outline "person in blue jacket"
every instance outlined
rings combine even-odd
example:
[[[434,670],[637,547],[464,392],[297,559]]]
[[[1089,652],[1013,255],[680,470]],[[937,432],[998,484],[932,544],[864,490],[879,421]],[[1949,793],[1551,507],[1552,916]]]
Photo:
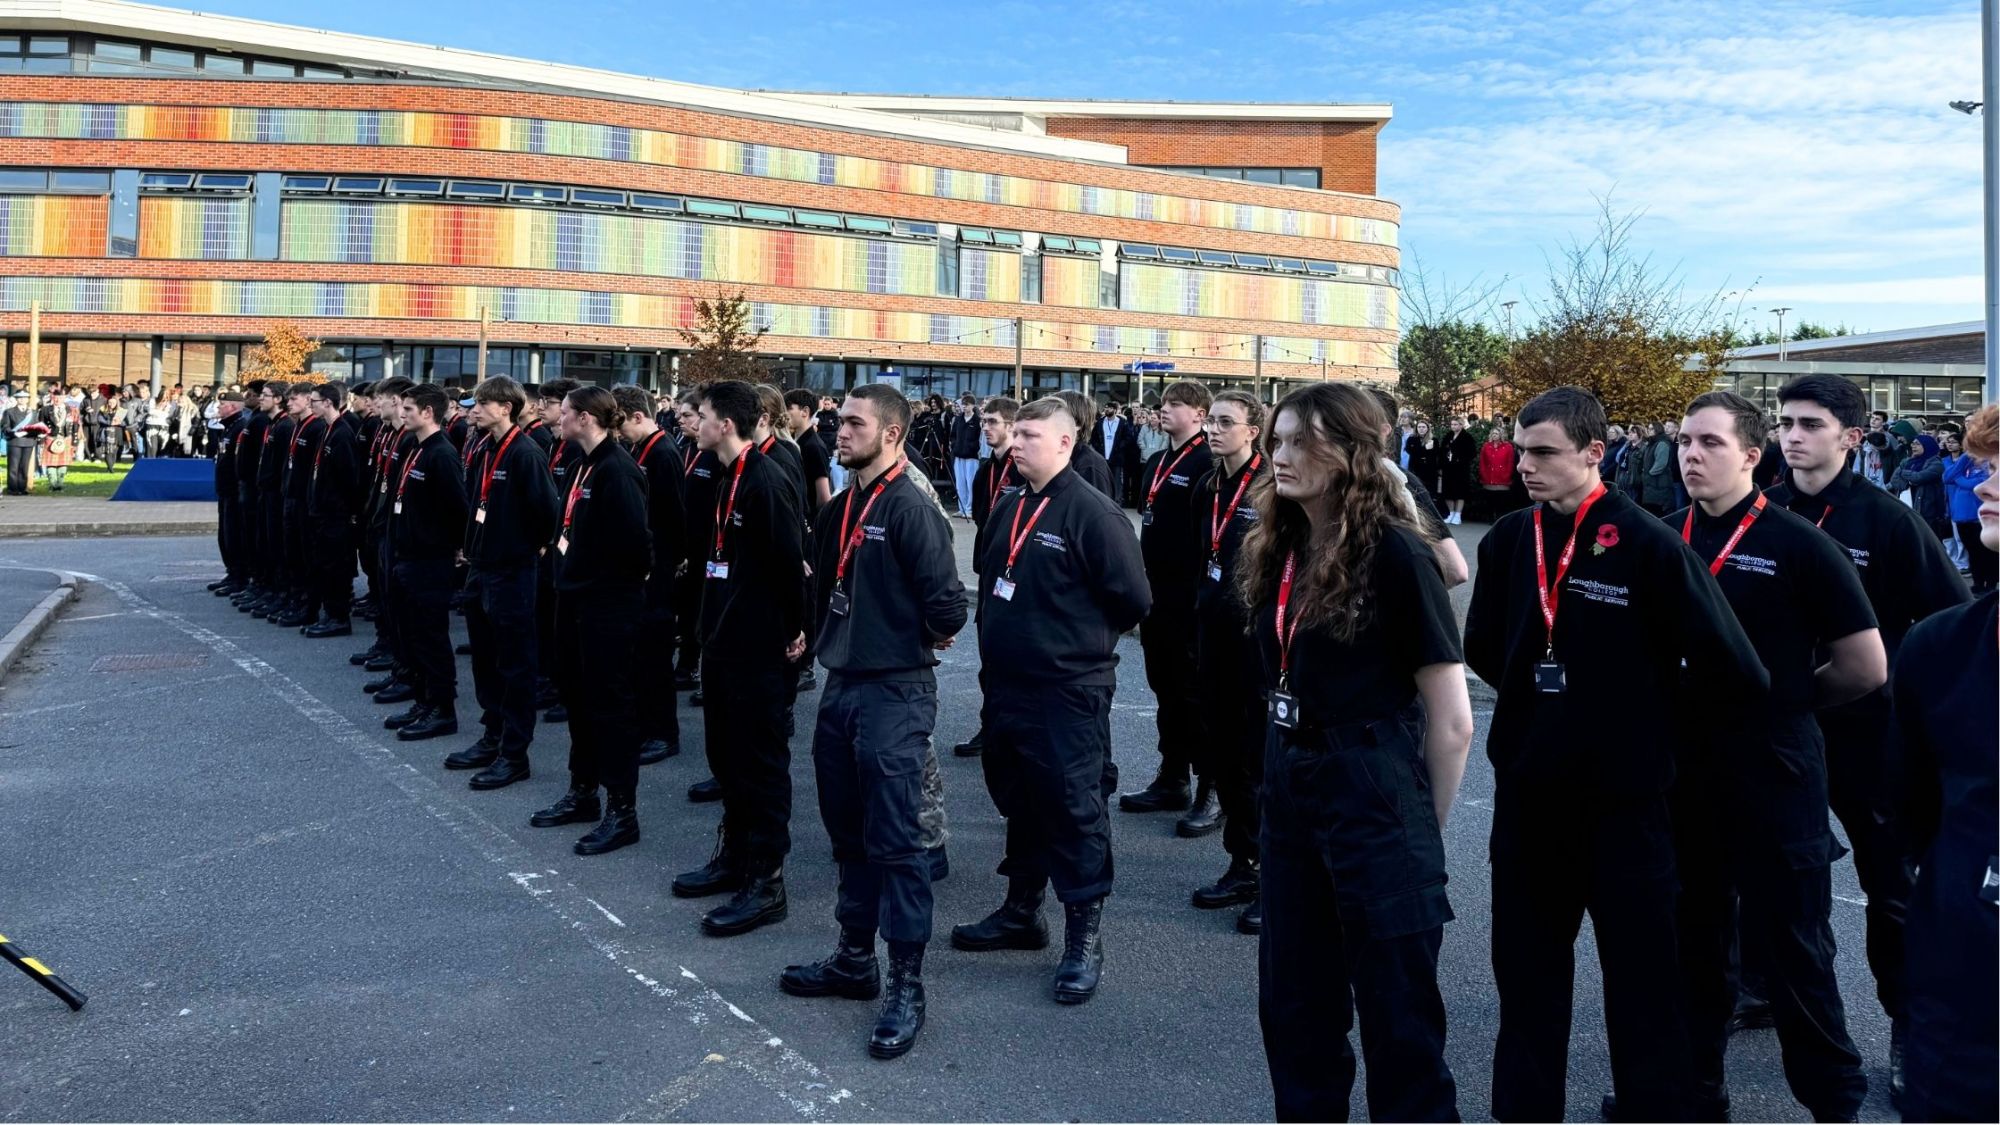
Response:
[[[1955,528],[1964,551],[1972,589],[1975,595],[1993,590],[2000,581],[2000,556],[1983,544],[1980,535],[1978,486],[1992,474],[1992,465],[1961,448],[1958,436],[1947,431],[1943,438],[1946,457],[1943,480],[1948,518]]]

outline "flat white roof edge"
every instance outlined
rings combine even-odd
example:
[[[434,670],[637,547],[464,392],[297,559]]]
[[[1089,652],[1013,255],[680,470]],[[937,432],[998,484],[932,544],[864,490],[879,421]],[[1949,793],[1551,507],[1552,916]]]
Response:
[[[888,111],[926,111],[942,113],[1015,113],[1037,116],[1078,117],[1132,117],[1170,119],[1388,122],[1393,116],[1393,106],[1380,103],[1264,103],[1034,99],[1028,98],[759,91],[768,95],[819,105]]]
[[[1968,321],[1940,325],[1909,328],[1787,342],[1785,348],[1786,354],[1831,349],[1983,334],[1985,326],[1983,321]],[[1774,358],[1780,353],[1777,343],[1734,349],[1726,353],[1727,358]]]
[[[671,103],[689,108],[1041,156],[1125,164],[1124,146],[990,129],[728,89],[465,50],[312,29],[245,18],[109,0],[0,0],[0,22],[28,30],[63,30],[162,39],[253,54],[261,51],[302,61],[446,72],[577,92]]]

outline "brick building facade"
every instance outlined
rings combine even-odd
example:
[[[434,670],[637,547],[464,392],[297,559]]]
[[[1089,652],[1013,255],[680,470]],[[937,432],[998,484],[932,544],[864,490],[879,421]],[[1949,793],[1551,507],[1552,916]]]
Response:
[[[789,383],[838,388],[894,370],[918,388],[984,394],[1011,388],[1017,351],[1028,391],[1081,386],[1112,398],[1138,395],[1127,366],[1161,359],[1218,384],[1395,378],[1398,208],[1375,195],[1375,141],[1388,107],[1026,102],[738,92],[103,0],[0,0],[0,317],[9,379],[25,375],[28,309],[41,307],[42,377],[81,383],[230,381],[244,345],[286,319],[326,343],[313,366],[328,377],[470,380],[482,313],[488,324],[490,373],[668,385],[695,299],[740,291],[752,302],[776,376]]]

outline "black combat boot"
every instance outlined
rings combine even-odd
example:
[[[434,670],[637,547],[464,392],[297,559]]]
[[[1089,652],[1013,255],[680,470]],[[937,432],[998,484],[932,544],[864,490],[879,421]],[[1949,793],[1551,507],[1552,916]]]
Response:
[[[1044,894],[1040,884],[1017,879],[1010,882],[1007,898],[997,910],[979,922],[954,926],[951,938],[952,947],[963,951],[980,952],[1009,949],[1038,950],[1046,947],[1049,939],[1048,929],[1039,912]]]
[[[1200,838],[1211,834],[1223,828],[1224,819],[1218,794],[1213,784],[1206,778],[1200,778],[1188,813],[1176,822],[1176,834],[1185,838]]]
[[[1228,869],[1215,883],[1193,891],[1192,904],[1201,909],[1217,909],[1254,902],[1259,895],[1260,875],[1257,860],[1233,857]]]
[[[603,818],[595,829],[576,842],[573,850],[579,855],[594,855],[606,853],[639,842],[640,830],[636,815],[635,792],[631,790],[624,791],[607,791]]]
[[[597,820],[600,816],[600,806],[596,786],[573,782],[568,791],[552,805],[533,814],[529,823],[534,827],[552,827]]]
[[[672,882],[671,891],[676,897],[697,898],[735,891],[742,885],[744,878],[743,865],[730,845],[725,825],[718,825],[716,847],[709,861],[701,867],[678,875]]]
[[[1104,957],[1101,926],[1105,897],[1100,897],[1086,902],[1065,904],[1065,950],[1054,981],[1054,997],[1058,1003],[1079,1004],[1090,1000],[1099,986]]]
[[[759,866],[753,869],[763,873],[749,875],[729,902],[708,912],[701,920],[702,931],[710,936],[723,937],[744,934],[762,926],[784,920],[789,913],[782,866]]]
[[[925,947],[922,943],[893,941],[889,945],[889,964],[888,979],[878,1020],[868,1043],[869,1052],[874,1058],[893,1059],[907,1053],[914,1044],[924,1023],[926,1006],[924,986],[921,977]]]
[[[875,999],[881,993],[881,975],[875,952],[875,934],[870,930],[842,928],[836,951],[825,959],[808,964],[787,966],[780,978],[780,989],[791,995],[803,997],[833,996],[858,1000]]]
[[[1119,807],[1122,811],[1138,813],[1181,810],[1189,807],[1190,795],[1186,766],[1172,768],[1163,760],[1160,770],[1153,781],[1143,790],[1119,795]]]

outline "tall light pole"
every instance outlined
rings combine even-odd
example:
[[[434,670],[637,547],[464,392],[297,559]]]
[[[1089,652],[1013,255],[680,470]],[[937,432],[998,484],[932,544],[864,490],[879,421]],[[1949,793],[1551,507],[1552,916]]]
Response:
[[[1777,335],[1778,339],[1778,362],[1785,362],[1787,355],[1787,341],[1784,329],[1784,318],[1792,309],[1788,307],[1781,307],[1769,310],[1777,317],[1778,323]]]
[[[1993,109],[2000,101],[2000,0],[1982,0],[1983,119],[1984,279],[1985,291],[1985,402],[2000,402],[2000,122],[1996,122]]]
[[[1519,300],[1509,300],[1501,304],[1505,314],[1506,332],[1507,337],[1511,340],[1514,330],[1514,309]]]

